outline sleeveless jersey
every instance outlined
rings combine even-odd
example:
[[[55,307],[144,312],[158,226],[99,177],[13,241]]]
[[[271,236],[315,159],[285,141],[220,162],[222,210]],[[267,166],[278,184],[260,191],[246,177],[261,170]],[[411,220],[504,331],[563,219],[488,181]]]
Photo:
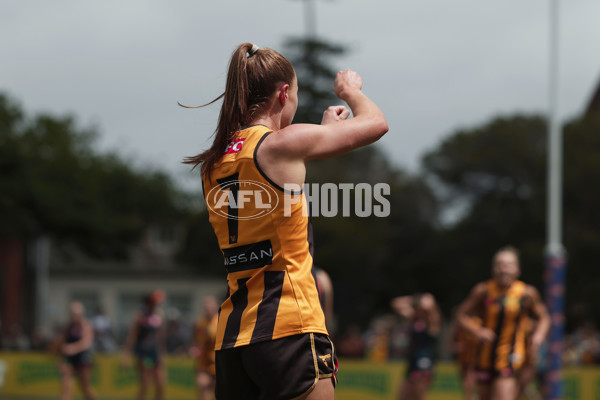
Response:
[[[479,340],[472,334],[463,328],[458,328],[455,334],[456,334],[455,340],[456,340],[458,347],[456,356],[458,364],[462,369],[475,366],[477,357]],[[471,317],[478,325],[481,325],[481,320],[477,317]]]
[[[421,318],[417,318],[410,322],[410,336],[408,350],[408,367],[409,373],[416,370],[428,370],[432,368],[435,357],[435,348],[437,340],[436,336],[432,335],[428,332],[428,323],[426,319]]]
[[[83,333],[83,324],[80,322],[71,322],[66,328],[64,332],[64,339],[66,343],[73,343],[77,342],[82,339]]]
[[[136,351],[158,351],[158,331],[163,322],[162,318],[159,314],[145,311],[143,311],[135,344]]]
[[[84,325],[82,321],[78,322],[71,322],[65,329],[63,335],[65,343],[73,343],[77,342],[81,340],[83,336]],[[92,364],[93,350],[91,346],[78,353],[65,357],[72,365],[77,366],[84,365],[88,365]]]
[[[301,190],[291,191],[277,185],[262,171],[256,157],[261,142],[272,132],[266,126],[256,125],[240,130],[227,148],[221,160],[215,164],[209,177],[203,175],[203,186],[209,217],[223,255],[227,272],[228,286],[227,298],[220,307],[215,350],[221,350],[308,332],[327,334],[323,312],[320,305],[316,282],[312,273],[313,260],[309,250],[306,199]]]
[[[526,284],[521,281],[514,281],[508,289],[501,289],[493,279],[487,282],[486,294],[483,300],[481,317],[483,326],[495,331],[496,337],[492,342],[481,344],[477,362],[477,369],[503,374],[509,374],[522,366],[525,360],[526,345],[524,320],[526,316],[524,309],[523,302],[526,290]]]

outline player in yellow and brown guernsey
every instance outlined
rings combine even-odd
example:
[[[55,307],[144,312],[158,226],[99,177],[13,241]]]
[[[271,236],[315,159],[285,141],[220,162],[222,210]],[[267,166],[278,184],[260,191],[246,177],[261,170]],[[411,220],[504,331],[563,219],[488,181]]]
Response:
[[[475,368],[477,359],[478,343],[478,338],[462,327],[457,327],[455,334],[455,348],[463,390],[465,396],[465,400],[470,400],[477,399],[478,397],[476,381],[476,373]],[[480,318],[474,316],[473,322],[480,326],[481,323]]]
[[[457,320],[457,314],[458,306],[452,312],[452,320],[446,336],[446,346],[451,349],[457,363],[465,400],[478,400],[479,398],[476,379],[475,370],[479,339],[461,326],[459,324]],[[479,317],[473,316],[473,321],[476,325],[480,325],[481,321]]]
[[[355,117],[348,119],[351,111],[342,105],[326,109],[321,124],[291,124],[298,104],[298,83],[292,64],[276,51],[245,43],[237,47],[231,58],[221,111],[212,147],[197,156],[188,158],[187,163],[202,166],[203,187],[210,220],[224,256],[228,282],[227,299],[221,304],[216,341],[216,399],[333,399],[337,361],[332,343],[329,339],[312,269],[313,261],[309,251],[306,200],[302,190],[306,172],[305,163],[312,159],[332,157],[374,142],[387,132],[387,123],[379,108],[362,93],[362,77],[350,70],[338,72],[334,84],[334,93],[348,104]]]
[[[191,350],[192,355],[196,358],[196,383],[198,400],[210,400],[214,399],[216,370],[215,365],[215,345],[217,332],[218,316],[218,304],[217,299],[213,296],[206,296],[203,301],[204,309],[204,314],[196,323],[194,327],[194,345]]]
[[[505,247],[496,252],[493,259],[492,279],[477,284],[466,299],[459,307],[457,317],[459,324],[477,338],[479,342],[475,366],[481,400],[516,400],[518,392],[518,375],[525,362],[527,350],[535,353],[545,339],[550,325],[549,315],[536,289],[519,280],[520,270],[518,252],[514,247]],[[528,344],[526,343],[527,317],[537,320],[535,331],[531,333]],[[473,316],[480,316],[481,324],[476,323]]]

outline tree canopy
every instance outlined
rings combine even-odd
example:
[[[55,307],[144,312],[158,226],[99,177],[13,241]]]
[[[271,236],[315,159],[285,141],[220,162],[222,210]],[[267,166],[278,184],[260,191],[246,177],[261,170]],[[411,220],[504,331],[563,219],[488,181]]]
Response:
[[[451,305],[460,300],[472,284],[489,276],[492,254],[501,247],[510,243],[521,250],[522,279],[542,289],[542,285],[546,234],[546,171],[547,137],[545,120],[540,116],[516,116],[497,118],[481,126],[458,131],[448,137],[435,149],[424,157],[424,170],[438,184],[441,204],[446,210],[461,209],[461,215],[455,223],[440,230],[437,240],[438,264],[446,263],[439,278],[454,288],[443,295]],[[597,229],[600,223],[600,216],[597,205],[600,198],[600,189],[592,183],[600,179],[600,137],[600,120],[592,118],[574,120],[564,126],[564,243],[568,253],[567,306],[572,315],[571,324],[584,317],[600,318],[600,309],[592,296],[600,275],[593,263],[600,255],[600,236]]]
[[[7,236],[32,237],[47,235],[60,240],[71,242],[95,257],[126,257],[128,247],[138,240],[149,222],[159,222],[178,218],[185,210],[183,193],[176,188],[168,175],[158,170],[133,168],[131,161],[110,153],[101,154],[94,149],[96,134],[93,129],[79,127],[73,117],[67,116],[59,117],[47,115],[28,116],[16,102],[3,93],[0,97],[0,220],[0,235]]]
[[[429,291],[437,297],[446,315],[464,298],[475,282],[489,278],[492,254],[509,243],[521,249],[522,278],[541,289],[546,226],[546,121],[540,115],[515,115],[495,118],[485,124],[452,132],[423,158],[422,172],[411,174],[393,165],[375,144],[333,159],[309,162],[306,181],[310,184],[388,184],[390,213],[387,217],[348,215],[314,217],[315,263],[331,274],[335,292],[335,310],[341,327],[357,321],[365,326],[374,315],[389,312],[389,300],[394,296]],[[128,246],[139,240],[149,222],[185,220],[185,236],[177,260],[188,265],[212,265],[205,273],[223,273],[223,261],[205,210],[193,209],[186,200],[190,197],[175,185],[168,174],[151,168],[133,167],[132,161],[112,153],[97,152],[94,129],[80,127],[71,116],[28,115],[17,102],[5,94],[0,97],[0,236],[34,237],[42,235],[73,243],[97,258],[126,257]],[[600,257],[600,215],[598,211],[600,170],[600,117],[576,118],[564,126],[564,242],[568,253],[567,306],[571,311],[570,327],[583,317],[600,318],[600,307],[594,299],[600,272],[594,265]],[[291,39],[287,44],[300,81],[300,106],[295,121],[319,123],[326,107],[336,102],[332,90],[335,71],[328,59],[343,54],[344,48],[314,40]],[[355,191],[351,191],[351,210],[356,204]]]
[[[317,38],[307,38],[290,37],[284,43],[286,56],[294,66],[298,80],[299,90],[298,95],[299,105],[293,122],[308,123],[320,123],[324,112],[326,108],[339,102],[332,89],[337,70],[330,63],[332,58],[343,56],[347,50],[343,45],[327,42]]]

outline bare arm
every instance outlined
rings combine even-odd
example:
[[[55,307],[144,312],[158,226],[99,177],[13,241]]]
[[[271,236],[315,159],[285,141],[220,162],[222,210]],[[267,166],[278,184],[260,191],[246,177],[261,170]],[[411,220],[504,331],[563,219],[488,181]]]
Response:
[[[162,354],[166,354],[166,323],[165,318],[162,312],[163,311],[159,311],[161,318],[162,322],[160,326],[158,327],[157,338],[158,344],[157,342],[159,353]]]
[[[475,336],[480,340],[486,342],[492,341],[496,336],[494,332],[488,328],[479,325],[473,320],[472,316],[483,299],[486,292],[486,284],[483,282],[476,285],[471,291],[468,296],[460,305],[457,311],[457,321],[460,326]]]
[[[189,353],[193,358],[199,358],[203,353],[207,337],[206,332],[202,323],[201,320],[197,320],[194,325],[192,332],[191,343]]]
[[[526,291],[532,302],[531,305],[531,313],[537,320],[536,328],[535,329],[531,336],[531,352],[535,353],[539,348],[546,338],[549,330],[551,321],[550,320],[549,314],[544,304],[538,291],[532,286],[528,285]]]
[[[125,344],[124,348],[127,353],[131,353],[132,352],[135,345],[135,341],[138,334],[139,329],[139,325],[140,315],[136,313],[132,324],[128,332],[125,342]]]
[[[401,296],[395,298],[391,300],[390,305],[393,310],[400,316],[406,319],[410,319],[414,313],[413,300],[412,296]]]
[[[445,335],[444,340],[444,347],[450,350],[453,354],[457,354],[459,349],[459,334],[461,327],[459,326],[455,316],[451,321],[448,329]]]
[[[92,346],[94,338],[94,334],[93,329],[91,325],[87,320],[82,323],[82,335],[79,340],[75,342],[62,345],[62,350],[65,355],[70,356],[84,351],[88,349]]]
[[[354,116],[351,120],[344,119],[350,114],[339,107],[334,108],[339,111],[340,118],[334,123],[328,123],[327,114],[322,125],[307,124],[293,124],[283,129],[265,141],[264,145],[273,150],[273,156],[278,156],[306,161],[311,159],[332,157],[372,143],[377,140],[387,132],[388,126],[385,118],[379,107],[362,92],[362,79],[355,71],[346,70],[338,72],[334,85],[334,90],[337,96],[348,104]]]
[[[63,347],[66,343],[65,339],[66,333],[63,328],[60,332],[60,333],[56,335],[52,344],[52,352],[58,357],[62,358],[63,354]]]
[[[300,184],[304,183],[305,167],[306,162],[313,159],[333,157],[372,143],[376,141],[388,131],[387,121],[378,106],[373,102],[361,91],[362,85],[362,79],[356,72],[345,70],[338,73],[335,80],[334,89],[336,95],[347,103],[355,117],[351,119],[346,119],[350,113],[342,106],[334,106],[325,111],[322,125],[310,124],[292,124],[268,136],[261,145],[258,151],[258,162],[268,175],[279,184],[291,183]]]
[[[90,322],[89,321],[85,321],[83,325],[83,332],[81,340],[77,342],[79,345],[79,351],[83,351],[88,349],[92,347],[94,339],[94,331],[92,326]]]
[[[333,286],[330,277],[325,271],[321,270],[317,274],[317,277],[320,285],[325,294],[325,300],[324,309],[325,319],[327,327],[331,334],[332,325],[333,321]]]
[[[428,329],[428,333],[433,336],[437,336],[441,332],[442,326],[442,316],[438,306],[433,295],[427,293],[422,296],[421,303],[422,307],[427,311]]]

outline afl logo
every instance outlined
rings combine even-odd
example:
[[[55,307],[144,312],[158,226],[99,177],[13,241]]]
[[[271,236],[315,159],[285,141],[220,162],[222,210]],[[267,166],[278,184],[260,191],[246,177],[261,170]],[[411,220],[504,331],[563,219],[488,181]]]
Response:
[[[261,218],[269,214],[274,211],[279,203],[279,198],[277,192],[267,184],[255,181],[234,180],[220,184],[212,188],[207,194],[206,199],[207,207],[214,213],[227,219],[246,220]]]

